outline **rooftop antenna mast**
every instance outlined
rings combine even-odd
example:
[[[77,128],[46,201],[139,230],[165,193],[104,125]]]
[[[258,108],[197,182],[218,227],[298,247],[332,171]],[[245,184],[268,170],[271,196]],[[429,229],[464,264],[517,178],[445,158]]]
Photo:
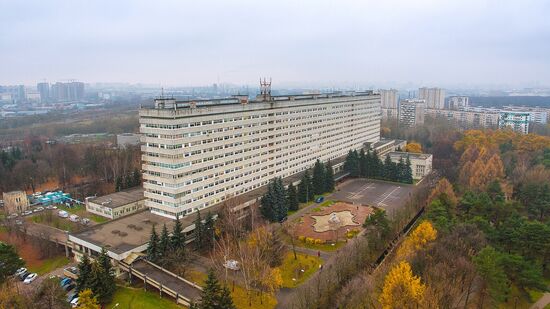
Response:
[[[260,94],[264,101],[272,100],[271,99],[271,87],[272,81],[270,77],[269,82],[267,82],[265,76],[262,82],[262,80],[260,77]]]

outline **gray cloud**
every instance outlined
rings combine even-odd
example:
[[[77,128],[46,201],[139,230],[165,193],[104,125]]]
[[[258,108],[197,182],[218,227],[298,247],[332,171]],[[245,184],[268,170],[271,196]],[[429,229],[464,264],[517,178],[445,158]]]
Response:
[[[550,84],[550,2],[543,0],[470,0],[302,1],[103,1],[50,1],[0,0],[0,83],[34,83],[40,79],[55,80],[73,78],[88,82],[101,81],[143,82],[170,85],[200,85],[214,82],[255,83],[259,76],[272,76],[277,83],[317,84],[321,85],[368,84],[387,82],[413,82],[431,84]]]

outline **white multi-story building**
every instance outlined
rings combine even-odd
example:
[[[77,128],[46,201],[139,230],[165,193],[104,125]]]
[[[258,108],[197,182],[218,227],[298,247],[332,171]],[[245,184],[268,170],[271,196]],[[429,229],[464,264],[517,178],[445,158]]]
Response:
[[[400,101],[399,106],[399,115],[398,117],[399,121],[399,125],[410,127],[420,124],[424,124],[425,112],[425,107],[426,105],[425,100],[413,99],[406,99]]]
[[[426,108],[431,109],[445,109],[445,90],[440,88],[428,88],[424,87],[419,89],[418,99],[425,100],[426,104]]]
[[[156,99],[154,107],[140,109],[140,129],[142,136],[142,148],[143,174],[146,205],[153,213],[172,218],[185,215],[221,202],[226,199],[240,195],[265,185],[274,177],[288,177],[310,168],[317,159],[326,161],[344,157],[350,149],[361,149],[365,143],[378,141],[380,130],[380,95],[366,92],[362,93],[264,97],[250,102],[246,96],[217,100],[189,101],[177,101],[173,99]]]
[[[453,96],[449,98],[449,109],[454,110],[458,110],[469,107],[469,97],[465,96]]]
[[[513,111],[501,111],[499,119],[499,128],[511,128],[515,131],[520,133],[525,134],[529,133],[529,123],[531,120],[531,116],[529,112]]]

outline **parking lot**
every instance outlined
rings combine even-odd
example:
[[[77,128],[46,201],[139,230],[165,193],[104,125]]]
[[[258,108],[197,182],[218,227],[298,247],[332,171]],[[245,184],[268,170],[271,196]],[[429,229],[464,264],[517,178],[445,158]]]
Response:
[[[415,189],[415,185],[393,183],[368,179],[352,179],[341,184],[331,198],[338,201],[342,201],[354,204],[374,206],[385,209],[390,216],[404,206],[410,196]]]

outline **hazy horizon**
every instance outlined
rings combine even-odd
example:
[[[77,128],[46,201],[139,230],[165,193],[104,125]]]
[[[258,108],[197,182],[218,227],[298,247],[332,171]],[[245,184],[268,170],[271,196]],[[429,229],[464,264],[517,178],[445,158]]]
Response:
[[[86,82],[119,82],[182,86],[208,85],[216,82],[243,85],[255,85],[260,76],[272,77],[277,86],[351,86],[407,84],[434,86],[466,85],[550,86],[550,2],[541,0],[513,1],[356,1],[280,1],[267,3],[252,1],[166,1],[160,2],[138,1],[0,1],[0,10],[4,13],[0,23],[0,84],[34,84],[44,79],[51,81],[74,79]]]

